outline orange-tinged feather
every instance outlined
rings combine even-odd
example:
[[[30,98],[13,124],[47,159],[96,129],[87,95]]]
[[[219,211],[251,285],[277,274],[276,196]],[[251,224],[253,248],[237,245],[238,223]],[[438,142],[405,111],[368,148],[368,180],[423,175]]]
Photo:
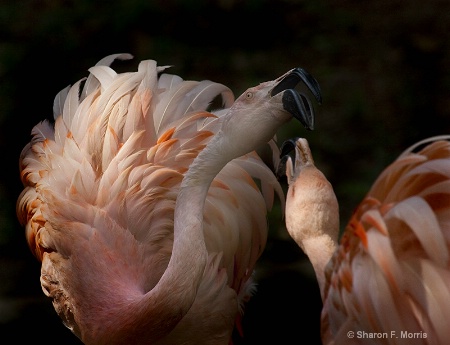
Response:
[[[175,128],[174,127],[167,130],[158,138],[157,143],[157,144],[161,144],[163,142],[168,140],[172,138],[173,133],[175,132]]]

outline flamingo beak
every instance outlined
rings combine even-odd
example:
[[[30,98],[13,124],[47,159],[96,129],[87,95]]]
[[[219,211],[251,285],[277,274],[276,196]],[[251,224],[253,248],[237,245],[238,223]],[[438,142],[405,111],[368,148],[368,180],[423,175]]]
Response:
[[[291,151],[295,150],[296,144],[296,140],[299,138],[292,138],[285,141],[284,141],[280,149],[280,160],[276,169],[276,175],[278,180],[280,180],[284,177],[286,176],[286,168],[287,162],[290,156]]]
[[[282,101],[284,109],[301,122],[306,129],[310,130],[314,130],[314,110],[308,97],[304,94],[294,89],[301,81],[305,84],[317,100],[320,105],[322,101],[320,86],[315,78],[310,75],[307,71],[301,68],[295,68],[284,76],[279,82],[271,91],[271,95],[272,97],[279,93],[283,92]]]

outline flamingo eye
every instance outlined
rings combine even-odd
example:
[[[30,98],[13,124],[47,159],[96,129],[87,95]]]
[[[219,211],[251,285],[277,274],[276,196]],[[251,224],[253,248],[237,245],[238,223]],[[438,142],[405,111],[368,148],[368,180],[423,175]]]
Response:
[[[252,99],[253,97],[253,92],[249,91],[246,93],[246,99]]]

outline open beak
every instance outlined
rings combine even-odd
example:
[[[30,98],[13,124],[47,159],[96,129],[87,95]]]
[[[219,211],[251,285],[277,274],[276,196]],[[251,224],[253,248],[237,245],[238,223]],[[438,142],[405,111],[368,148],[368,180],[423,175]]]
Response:
[[[295,68],[282,77],[278,84],[272,89],[270,93],[272,97],[279,93],[283,92],[282,100],[284,109],[301,122],[306,129],[310,130],[314,130],[314,110],[308,97],[302,93],[295,90],[295,87],[302,81],[308,88],[317,100],[320,105],[322,101],[320,86],[315,78],[310,75],[307,71],[301,68]]]
[[[278,180],[280,180],[284,177],[286,176],[286,168],[287,162],[290,156],[290,153],[295,150],[296,144],[296,140],[299,138],[292,138],[285,141],[284,141],[280,149],[280,160],[277,167],[276,168],[276,175]]]

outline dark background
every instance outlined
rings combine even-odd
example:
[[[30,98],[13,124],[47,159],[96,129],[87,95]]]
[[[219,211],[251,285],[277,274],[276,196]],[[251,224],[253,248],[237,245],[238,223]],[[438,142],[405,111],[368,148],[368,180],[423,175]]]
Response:
[[[299,135],[308,137],[317,164],[333,184],[341,206],[341,219],[344,224],[375,178],[386,165],[413,142],[427,136],[449,133],[450,121],[450,1],[368,1],[320,0],[290,1],[260,0],[185,1],[177,0],[155,1],[130,0],[114,1],[42,1],[36,0],[8,2],[0,0],[0,149],[2,161],[0,187],[0,334],[15,344],[30,338],[50,344],[75,344],[80,343],[62,324],[39,286],[40,265],[27,248],[23,230],[15,218],[15,204],[22,187],[18,176],[18,157],[29,136],[32,127],[41,120],[52,115],[53,98],[59,90],[87,75],[87,69],[107,54],[127,52],[136,56],[132,62],[119,64],[118,69],[137,68],[138,61],[151,58],[163,65],[174,65],[170,71],[188,79],[209,79],[226,84],[238,95],[248,87],[274,78],[294,67],[300,66],[310,71],[321,84],[324,105],[317,107],[316,132],[306,132],[296,123],[288,124],[279,135],[280,140]],[[278,206],[270,217],[271,226],[269,242],[257,270],[259,290],[248,306],[244,322],[247,344],[273,343],[280,344],[319,343],[320,296],[309,264],[302,253],[286,234]]]

